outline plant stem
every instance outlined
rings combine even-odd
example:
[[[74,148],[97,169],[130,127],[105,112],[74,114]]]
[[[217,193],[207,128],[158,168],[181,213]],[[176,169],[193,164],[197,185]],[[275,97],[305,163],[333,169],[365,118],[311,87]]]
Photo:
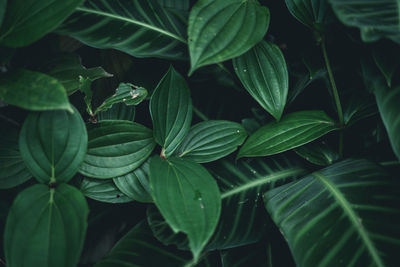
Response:
[[[195,114],[201,119],[204,121],[208,121],[209,119],[206,115],[196,108],[197,107],[192,106],[192,109]]]
[[[334,99],[336,106],[341,130],[339,136],[339,156],[342,157],[343,155],[343,141],[344,137],[343,134],[344,120],[342,108],[336,84],[333,74],[330,62],[328,57],[325,40],[323,39],[321,43],[322,43],[322,50],[325,63],[333,93]]]

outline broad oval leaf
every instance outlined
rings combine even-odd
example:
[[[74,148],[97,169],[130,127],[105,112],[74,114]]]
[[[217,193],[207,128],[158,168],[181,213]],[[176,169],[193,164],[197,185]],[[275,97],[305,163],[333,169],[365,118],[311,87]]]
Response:
[[[88,136],[89,138],[87,154],[84,161],[79,170],[80,173],[87,177],[104,179],[118,177],[132,171],[141,165],[151,153],[155,145],[152,131],[140,124],[128,121],[116,120],[109,120],[93,124],[88,125]]]
[[[153,123],[154,133],[154,138],[157,143],[163,147],[163,154],[167,157],[172,154],[181,142],[189,130],[192,117],[192,104],[190,95],[190,91],[184,78],[171,66],[168,71],[160,81],[152,95],[150,102],[150,112]]]
[[[56,188],[49,189],[47,185],[37,184],[22,191],[15,199],[8,215],[5,230],[4,242],[5,246],[5,254],[7,265],[16,267],[23,266],[36,266],[51,267],[55,266],[66,267],[73,267],[77,265],[82,250],[86,232],[88,212],[88,206],[84,197],[78,190],[73,187],[66,184],[60,184]]]
[[[327,18],[327,14],[329,9],[328,0],[285,0],[286,5],[290,13],[298,20],[305,25],[313,29],[317,29],[318,25],[325,24]]]
[[[56,28],[60,24],[70,15],[71,15],[77,6],[81,4],[84,0],[72,0],[68,1],[60,0],[43,0],[39,1],[33,0],[14,0],[8,2],[5,17],[0,29],[0,43],[3,45],[13,47],[20,47],[28,45],[36,41]]]
[[[400,262],[397,256],[400,246],[400,232],[398,226],[400,222],[399,200],[400,184],[397,177],[390,177],[381,169],[372,163],[365,160],[347,160],[335,164],[323,170],[314,173],[302,179],[267,192],[264,196],[266,207],[268,211],[288,242],[297,266],[398,266]]]
[[[85,125],[78,111],[73,106],[73,113],[61,110],[30,113],[26,119],[22,127],[19,139],[19,146],[22,158],[25,164],[35,178],[41,183],[54,182],[67,182],[75,175],[84,159],[87,151],[88,137]]]
[[[277,45],[263,41],[241,56],[234,59],[233,64],[236,73],[245,88],[254,99],[268,112],[277,120],[279,121],[283,112],[287,98],[289,85],[288,84],[289,77],[285,59],[281,51]]]
[[[105,179],[96,179],[84,177],[81,183],[80,188],[81,192],[87,197],[101,202],[112,203],[124,203],[134,201],[118,189],[111,179],[103,180]]]
[[[272,122],[262,127],[249,137],[245,143],[239,151],[238,158],[243,157],[251,157],[272,155],[286,151],[310,142],[338,128],[334,121],[330,118],[322,111],[300,111],[286,115],[280,122]]]
[[[400,85],[392,89],[388,88],[386,85],[382,84],[382,86],[376,88],[374,91],[380,114],[384,124],[389,137],[390,142],[393,150],[398,159],[400,160],[400,137],[399,133],[400,129],[400,122],[399,118],[400,113],[400,109],[399,105],[400,101]]]
[[[97,118],[98,121],[109,120],[121,120],[134,121],[135,115],[135,106],[128,106],[123,103],[116,103],[118,104],[114,104],[109,110],[99,112]]]
[[[361,36],[364,41],[369,42],[376,41],[383,37],[389,38],[395,42],[400,43],[400,31],[399,26],[400,14],[398,8],[399,4],[398,0],[354,0],[350,1],[346,0],[329,0],[330,3],[334,11],[341,22],[349,26],[354,26],[360,28],[361,32]]]
[[[187,57],[185,48],[186,40],[185,25],[154,0],[115,0],[111,1],[103,0],[91,0],[86,2],[83,6],[77,8],[75,13],[57,30],[58,33],[71,36],[90,46],[98,48],[112,48],[120,50],[136,57],[158,57],[172,59],[183,59]]]
[[[321,166],[325,166],[330,165],[334,162],[339,159],[339,155],[337,151],[333,150],[329,145],[324,142],[314,143],[316,142],[308,144],[295,148],[294,150],[297,154],[306,160],[314,164]]]
[[[19,133],[18,130],[11,126],[5,125],[0,125],[0,167],[0,189],[4,189],[11,188],[15,186],[19,185],[30,179],[32,176],[28,169],[26,167],[22,159],[18,144],[18,137]]]
[[[150,181],[154,202],[167,222],[175,233],[182,232],[186,234],[189,240],[189,246],[193,254],[196,263],[204,247],[212,235],[217,225],[221,209],[220,193],[217,184],[213,178],[204,167],[197,163],[179,158],[172,157],[165,160],[157,156],[151,159],[150,164]]]
[[[146,160],[141,166],[137,168],[132,172],[119,177],[113,179],[114,184],[116,185],[119,190],[129,197],[137,201],[142,202],[148,203],[153,201],[151,194],[150,184],[149,179],[149,164]]]
[[[246,130],[238,123],[220,120],[211,120],[199,123],[193,126],[177,150],[177,154],[181,157],[192,160],[196,162],[201,163],[213,161],[223,157],[231,153],[236,150],[238,146],[242,144],[247,136]]]
[[[14,105],[26,109],[36,111],[60,109],[64,109],[72,111],[67,95],[63,86],[55,79],[45,74],[21,69],[17,72],[5,75],[4,78],[0,78],[0,98],[10,105]]]
[[[189,49],[191,64],[189,75],[199,68],[199,67],[224,61],[239,56],[247,51],[262,40],[268,29],[270,16],[268,8],[260,5],[258,1],[248,0],[201,0],[196,2],[190,12],[188,29]]]

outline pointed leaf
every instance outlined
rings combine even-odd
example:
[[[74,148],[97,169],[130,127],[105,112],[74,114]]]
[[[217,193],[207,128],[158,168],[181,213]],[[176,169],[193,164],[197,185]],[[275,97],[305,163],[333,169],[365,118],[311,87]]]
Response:
[[[285,0],[286,5],[290,13],[298,20],[305,25],[312,29],[316,29],[317,25],[326,23],[327,15],[329,6],[327,0]]]
[[[84,159],[87,151],[88,138],[85,125],[78,111],[73,106],[73,113],[61,110],[30,113],[26,119],[22,127],[19,139],[19,146],[22,158],[25,164],[32,174],[40,183],[55,182],[67,182],[75,175]]]
[[[236,73],[242,83],[251,96],[268,112],[277,120],[280,120],[282,114],[285,106],[288,92],[288,73],[284,56],[278,46],[268,42],[263,41],[241,56],[234,59],[233,64]]]
[[[154,91],[150,101],[150,112],[153,123],[155,141],[163,147],[165,157],[171,155],[181,142],[189,130],[192,117],[192,104],[189,89],[186,82],[182,76],[171,67],[161,80]]]
[[[26,46],[36,41],[53,30],[67,18],[75,9],[79,5],[84,1],[82,0],[72,0],[68,1],[60,0],[44,0],[40,1],[32,0],[14,0],[8,2],[6,13],[0,29],[0,43],[3,45],[13,47],[19,47]]]
[[[249,137],[245,143],[239,151],[238,158],[243,157],[250,157],[271,155],[283,152],[297,147],[310,142],[338,128],[333,120],[326,115],[323,111],[301,111],[286,115],[280,122],[273,122],[266,125],[261,128]]]
[[[98,123],[88,125],[88,136],[89,138],[87,154],[79,172],[85,176],[92,178],[99,178],[104,179],[117,177],[123,175],[132,171],[141,165],[151,153],[155,145],[153,138],[153,134],[151,130],[137,123],[127,121],[113,120],[103,121]]]
[[[55,266],[66,267],[72,267],[77,266],[84,241],[87,227],[88,207],[84,197],[78,190],[73,187],[66,184],[61,184],[54,188],[50,189],[47,185],[37,184],[22,191],[15,199],[8,215],[5,230],[4,242],[5,246],[5,254],[7,266],[34,266],[51,267]]]
[[[137,201],[142,202],[148,203],[153,201],[151,194],[150,184],[149,179],[149,164],[146,160],[142,165],[134,170],[134,171],[122,176],[113,179],[114,184],[116,185],[119,190],[129,197]]]
[[[202,250],[213,233],[217,225],[221,210],[220,193],[217,184],[213,178],[204,167],[196,163],[179,158],[172,157],[164,160],[159,157],[153,157],[150,162],[150,180],[154,201],[161,213],[175,233],[182,232],[186,234],[189,240],[189,246],[193,254],[196,263]]]
[[[75,13],[57,30],[58,33],[71,36],[90,46],[98,48],[114,48],[136,57],[158,57],[172,59],[182,59],[186,58],[186,53],[185,48],[186,38],[185,25],[155,1],[151,0],[144,1],[140,0],[115,0],[111,1],[103,0],[92,0],[86,1],[83,6],[77,8]]]
[[[118,189],[115,185],[111,179],[103,180],[105,179],[97,179],[89,178],[85,177],[81,183],[80,190],[85,196],[98,201],[109,203],[124,203],[133,201],[134,200],[127,196]]]
[[[245,129],[239,124],[234,122],[218,120],[211,120],[199,123],[193,126],[177,150],[177,154],[181,157],[192,160],[199,163],[214,161],[225,156],[226,156],[236,150],[238,146],[242,144],[247,136]]]
[[[335,164],[321,171],[316,172],[302,179],[267,192],[264,197],[267,209],[287,240],[297,265],[302,266],[349,266],[353,265],[368,266],[397,266],[400,262],[396,256],[400,248],[400,232],[398,228],[400,221],[399,199],[400,185],[397,177],[390,177],[381,169],[372,163],[365,160],[347,160]]]
[[[135,115],[135,106],[127,106],[126,104],[122,103],[116,103],[118,104],[114,104],[109,110],[99,112],[97,117],[98,121],[109,120],[121,120],[134,121]]]
[[[239,56],[249,50],[256,44],[261,41],[268,29],[270,16],[268,8],[260,5],[258,1],[248,0],[200,0],[195,4],[191,10],[189,18],[188,34],[189,38],[189,49],[191,64],[189,75],[202,66],[208,65],[224,61]]]
[[[337,151],[333,150],[329,145],[324,142],[320,142],[316,143],[314,142],[295,148],[294,150],[298,155],[310,162],[317,165],[322,166],[326,166],[331,164],[335,161],[339,159],[339,155]]]
[[[189,10],[190,2],[190,0],[157,0],[160,5],[164,7],[173,9],[182,11],[186,11]]]
[[[25,109],[37,111],[45,110],[62,109],[71,110],[68,98],[64,88],[57,80],[45,74],[21,69],[18,71],[11,74],[7,74],[4,78],[0,78],[0,98],[10,105],[14,105]]]

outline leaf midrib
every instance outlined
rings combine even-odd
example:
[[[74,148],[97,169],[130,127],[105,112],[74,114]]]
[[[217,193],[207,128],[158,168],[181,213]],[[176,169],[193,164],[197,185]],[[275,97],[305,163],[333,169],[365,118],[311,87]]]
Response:
[[[181,37],[172,33],[156,27],[152,25],[128,18],[118,15],[105,12],[97,10],[84,7],[79,7],[75,10],[78,11],[85,12],[102,16],[107,17],[118,20],[134,24],[162,34],[168,36],[185,44],[187,43],[187,41]]]

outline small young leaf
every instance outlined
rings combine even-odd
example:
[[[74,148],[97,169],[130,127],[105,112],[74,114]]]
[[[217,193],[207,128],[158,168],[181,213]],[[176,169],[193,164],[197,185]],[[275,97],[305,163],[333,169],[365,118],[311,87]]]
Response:
[[[242,144],[247,136],[245,129],[239,124],[234,122],[218,120],[211,120],[203,122],[197,124],[192,127],[179,147],[177,151],[177,155],[186,159],[189,159],[199,163],[214,161],[227,155],[236,150],[238,146]]]
[[[49,189],[47,185],[37,184],[20,192],[14,201],[7,218],[4,239],[5,254],[7,266],[32,266],[51,267],[55,266],[66,267],[72,267],[77,266],[85,238],[89,210],[84,196],[75,188],[66,184],[61,184],[54,188]]]
[[[238,56],[246,52],[256,44],[261,41],[268,29],[270,16],[268,8],[260,5],[258,1],[248,0],[201,0],[196,2],[190,12],[188,29],[189,49],[191,64],[189,75],[199,68],[199,67],[224,61]]]
[[[192,104],[190,95],[190,91],[184,78],[171,67],[161,80],[154,91],[150,101],[150,112],[153,123],[155,141],[163,148],[165,156],[170,156],[182,141],[189,130],[192,117]]]
[[[126,104],[122,103],[116,103],[118,104],[114,104],[109,110],[99,112],[97,118],[98,121],[109,120],[121,120],[134,121],[135,115],[135,106],[127,106]]]
[[[67,182],[75,175],[84,159],[87,151],[88,138],[85,125],[78,111],[73,106],[73,113],[61,110],[37,112],[33,112],[29,114],[24,123],[19,138],[19,146],[22,158],[25,164],[32,174],[39,182],[43,183],[59,181]]]
[[[25,109],[37,111],[47,110],[62,109],[72,111],[67,95],[63,86],[55,79],[45,74],[21,69],[14,73],[6,75],[0,79],[0,98],[10,105],[14,105]]]
[[[275,45],[268,42],[263,41],[241,56],[234,59],[233,64],[236,73],[243,85],[253,98],[268,112],[277,120],[279,121],[283,112],[286,102],[288,91],[288,73],[284,56],[278,46]]]
[[[245,143],[239,151],[238,158],[245,157],[252,157],[272,155],[286,151],[310,142],[338,128],[333,120],[326,115],[323,111],[301,111],[286,115],[280,122],[273,122],[266,125],[261,128],[249,137]]]
[[[117,188],[111,179],[103,180],[105,179],[96,179],[84,177],[81,183],[80,189],[83,194],[87,197],[101,202],[112,203],[124,203],[133,201],[134,200],[127,196]]]
[[[150,182],[154,201],[163,216],[174,232],[182,232],[186,234],[189,240],[189,246],[193,254],[196,263],[202,250],[212,235],[218,222],[221,209],[221,196],[217,184],[214,179],[205,168],[198,164],[181,158],[172,157],[165,160],[158,156],[151,158],[150,165]]]
[[[132,171],[141,165],[151,153],[155,145],[153,134],[151,130],[137,123],[119,120],[109,120],[93,124],[88,125],[88,135],[89,139],[87,155],[79,170],[79,172],[85,176],[92,178],[102,178],[100,179],[114,178],[123,175]]]
[[[1,27],[4,17],[6,9],[7,4],[7,0],[0,0],[0,30],[1,28]]]

